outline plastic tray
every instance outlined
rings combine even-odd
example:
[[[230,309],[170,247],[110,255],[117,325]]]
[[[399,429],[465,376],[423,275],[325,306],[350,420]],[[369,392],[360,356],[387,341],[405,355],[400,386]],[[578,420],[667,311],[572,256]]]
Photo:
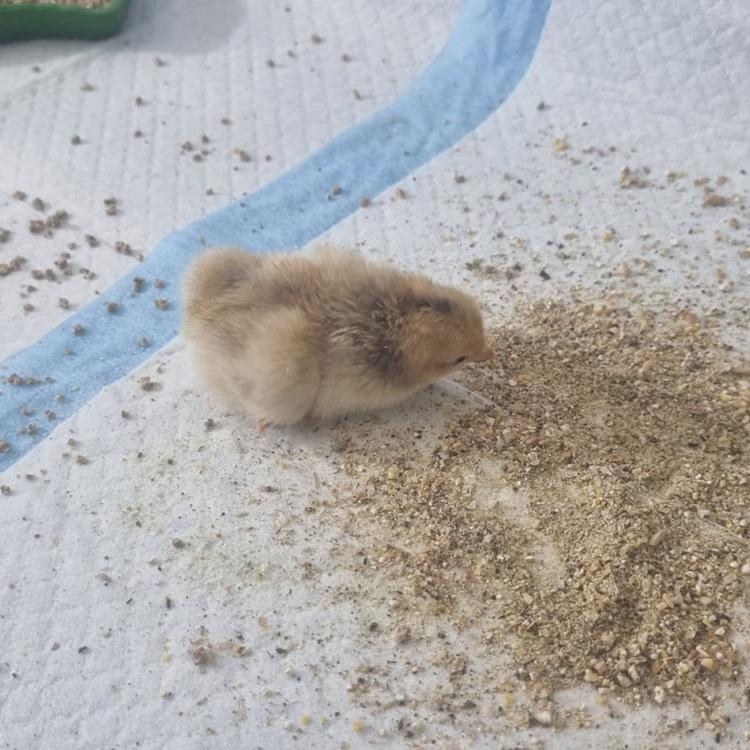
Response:
[[[102,39],[115,35],[120,28],[127,11],[129,0],[112,0],[108,5],[98,8],[87,8],[78,6],[22,3],[10,5],[0,5],[0,43],[40,38]]]

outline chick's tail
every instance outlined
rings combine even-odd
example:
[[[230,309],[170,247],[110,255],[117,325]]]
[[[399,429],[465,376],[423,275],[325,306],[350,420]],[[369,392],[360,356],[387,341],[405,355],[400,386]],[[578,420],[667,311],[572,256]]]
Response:
[[[262,256],[241,249],[215,249],[200,255],[188,269],[183,287],[183,298],[185,307],[189,308],[200,302],[213,300],[233,286],[240,283],[257,274],[263,260]]]

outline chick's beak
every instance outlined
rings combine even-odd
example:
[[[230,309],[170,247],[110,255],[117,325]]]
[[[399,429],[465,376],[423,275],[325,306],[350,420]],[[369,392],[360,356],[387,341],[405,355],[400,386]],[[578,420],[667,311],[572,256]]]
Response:
[[[474,356],[471,361],[478,362],[485,362],[494,359],[494,354],[493,350],[486,346],[483,351],[479,354]]]

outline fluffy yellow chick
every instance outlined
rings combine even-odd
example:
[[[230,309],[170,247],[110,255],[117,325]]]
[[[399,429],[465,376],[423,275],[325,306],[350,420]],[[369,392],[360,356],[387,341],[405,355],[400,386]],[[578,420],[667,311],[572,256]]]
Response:
[[[355,252],[324,246],[310,255],[278,253],[260,255],[236,249],[214,249],[199,256],[188,270],[183,289],[183,333],[196,365],[205,383],[231,403],[255,415],[261,430],[270,424],[289,425],[308,417],[322,418],[387,407],[402,401],[431,382],[450,373],[464,361],[479,362],[493,357],[485,339],[482,316],[478,303],[462,291],[434,283],[426,277],[367,262]]]

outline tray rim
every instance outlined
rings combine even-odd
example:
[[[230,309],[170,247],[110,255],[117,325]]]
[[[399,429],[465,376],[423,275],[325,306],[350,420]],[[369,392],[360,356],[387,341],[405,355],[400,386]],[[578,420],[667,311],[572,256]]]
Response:
[[[127,11],[130,0],[111,0],[105,7],[89,8],[79,6],[24,2],[10,5],[0,5],[0,43],[33,39],[56,38],[69,38],[90,39],[103,38],[114,35],[119,29]],[[83,27],[77,28],[77,23],[82,23]],[[47,24],[52,24],[52,27],[44,28]],[[10,28],[5,24],[10,22]],[[55,27],[59,23],[63,25]]]
[[[109,4],[99,7],[87,7],[75,5],[56,4],[49,2],[40,2],[36,3],[26,2],[10,4],[0,4],[0,13],[25,11],[35,13],[40,11],[58,13],[62,12],[67,13],[81,13],[99,15],[106,15],[111,14],[118,10],[129,2],[129,0],[109,0]]]

